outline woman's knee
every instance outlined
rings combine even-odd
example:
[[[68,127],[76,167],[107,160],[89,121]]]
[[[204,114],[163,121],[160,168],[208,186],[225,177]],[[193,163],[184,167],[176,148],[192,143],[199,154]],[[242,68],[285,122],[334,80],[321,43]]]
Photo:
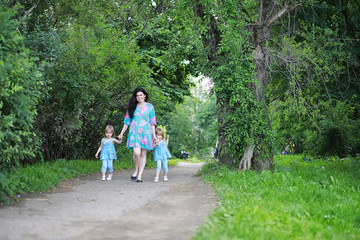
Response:
[[[134,149],[133,155],[135,159],[136,158],[137,159],[141,157],[141,151],[137,150]]]
[[[140,154],[142,155],[139,157],[143,158],[147,158],[146,157],[147,150],[146,149],[142,149]]]

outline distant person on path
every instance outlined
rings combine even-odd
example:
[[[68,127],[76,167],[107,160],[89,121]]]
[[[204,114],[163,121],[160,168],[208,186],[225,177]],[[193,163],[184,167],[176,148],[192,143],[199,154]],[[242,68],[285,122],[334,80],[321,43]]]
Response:
[[[109,125],[105,128],[104,132],[104,136],[105,136],[101,141],[100,147],[98,149],[95,155],[97,159],[99,154],[101,150],[100,159],[101,161],[102,159],[102,166],[101,170],[102,174],[102,179],[100,180],[106,180],[110,181],[112,179],[113,169],[113,160],[117,158],[115,150],[114,142],[118,143],[119,145],[121,142],[113,137],[115,137],[115,132],[113,126]],[[107,180],[105,175],[108,168],[109,173],[107,178]]]
[[[133,160],[135,167],[133,174],[131,176],[131,180],[136,180],[136,182],[142,182],[142,174],[145,167],[146,161],[146,156],[147,150],[153,150],[153,145],[156,140],[155,128],[156,122],[155,111],[153,105],[147,102],[148,98],[148,95],[144,89],[138,86],[133,92],[133,94],[129,101],[128,108],[126,115],[124,119],[124,124],[121,132],[118,137],[121,143],[123,139],[123,135],[130,125],[129,133],[127,141],[127,148],[133,150]]]
[[[290,139],[287,139],[286,147],[285,148],[283,152],[281,153],[284,155],[291,154],[294,150],[295,145],[292,143],[291,143]]]
[[[219,140],[217,140],[216,143],[214,153],[214,159],[217,159],[218,157],[218,146]]]
[[[154,154],[154,159],[157,163],[156,172],[154,182],[157,183],[159,182],[159,176],[161,168],[161,164],[163,166],[164,174],[164,182],[168,181],[168,174],[167,176],[168,170],[168,158],[171,158],[171,155],[167,147],[168,145],[170,135],[167,135],[166,140],[165,142],[164,139],[164,131],[160,128],[156,128],[155,133],[156,131],[156,136],[157,140],[154,147],[155,147]]]

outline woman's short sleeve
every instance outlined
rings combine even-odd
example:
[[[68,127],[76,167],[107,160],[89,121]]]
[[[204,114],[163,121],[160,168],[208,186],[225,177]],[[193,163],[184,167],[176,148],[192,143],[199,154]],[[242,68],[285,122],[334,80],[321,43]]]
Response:
[[[156,121],[155,111],[153,106],[152,105],[150,112],[150,122],[152,125],[156,125],[157,124]]]
[[[128,112],[127,112],[124,119],[124,124],[129,125],[131,124],[131,120]]]

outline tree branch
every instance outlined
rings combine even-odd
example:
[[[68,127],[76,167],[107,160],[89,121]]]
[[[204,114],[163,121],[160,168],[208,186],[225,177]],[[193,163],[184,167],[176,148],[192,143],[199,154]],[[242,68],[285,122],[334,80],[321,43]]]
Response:
[[[26,17],[37,7],[41,0],[39,0],[28,10],[27,10],[21,20],[24,20],[25,16]]]
[[[273,25],[275,21],[276,21],[282,17],[284,15],[290,12],[296,8],[302,5],[300,4],[302,3],[300,3],[290,6],[286,6],[276,14],[264,23],[264,26],[268,27],[269,26]]]

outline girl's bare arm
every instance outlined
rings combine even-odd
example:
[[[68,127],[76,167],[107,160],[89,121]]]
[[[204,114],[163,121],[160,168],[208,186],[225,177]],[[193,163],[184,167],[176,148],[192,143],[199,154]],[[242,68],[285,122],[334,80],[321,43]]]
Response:
[[[166,140],[166,144],[168,147],[169,139],[170,135],[167,135]]]
[[[101,142],[100,146],[97,151],[95,155],[96,158],[98,158],[98,155],[102,149],[103,143],[102,139]]]

